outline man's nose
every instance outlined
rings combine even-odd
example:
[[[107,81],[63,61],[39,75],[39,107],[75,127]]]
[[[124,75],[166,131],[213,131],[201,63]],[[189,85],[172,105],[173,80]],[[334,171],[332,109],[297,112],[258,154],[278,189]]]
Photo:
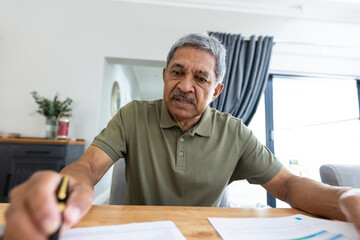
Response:
[[[194,82],[192,76],[188,75],[184,75],[186,76],[179,82],[178,87],[182,92],[189,92],[193,91],[193,84]]]

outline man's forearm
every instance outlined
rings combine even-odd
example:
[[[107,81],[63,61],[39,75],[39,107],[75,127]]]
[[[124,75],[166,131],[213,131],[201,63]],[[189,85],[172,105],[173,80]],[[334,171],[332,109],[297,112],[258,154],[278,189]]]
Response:
[[[93,179],[91,171],[87,165],[89,165],[85,162],[82,162],[78,161],[68,165],[60,171],[61,174],[68,175],[80,182],[85,183],[91,187],[93,188],[95,185],[97,180]]]
[[[99,148],[94,146],[90,146],[81,157],[80,159],[73,163],[65,167],[61,172],[62,174],[66,174],[73,177],[79,181],[87,184],[93,188],[96,184],[99,181],[112,165],[114,163],[112,159],[104,152]]]
[[[279,199],[288,202],[292,207],[300,209],[315,215],[321,216],[333,219],[344,220],[346,219],[340,208],[340,196],[350,188],[333,187],[313,180],[308,178],[300,177],[293,174],[284,167],[283,167],[277,175],[270,181],[262,185],[266,189],[274,196]]]
[[[320,183],[308,178],[301,177],[292,179],[288,183],[289,187],[287,188],[289,189],[286,200],[292,207],[300,209],[315,215],[321,216],[333,219],[346,220],[346,219],[340,208],[339,202],[341,194],[350,189],[350,188],[335,187],[327,185]]]

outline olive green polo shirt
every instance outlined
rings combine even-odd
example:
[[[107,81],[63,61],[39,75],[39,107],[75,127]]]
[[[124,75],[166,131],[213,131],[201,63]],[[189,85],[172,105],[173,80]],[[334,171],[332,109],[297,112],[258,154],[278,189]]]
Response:
[[[234,180],[247,179],[250,183],[261,184],[268,182],[280,171],[281,164],[267,148],[260,143],[249,129],[245,126],[241,120],[226,113],[222,113],[212,108],[207,107],[201,119],[191,130],[184,132],[172,118],[162,100],[154,101],[134,101],[123,107],[111,120],[106,127],[94,140],[92,144],[100,148],[116,161],[120,158],[125,158],[126,164],[126,171],[127,191],[125,197],[124,204],[149,205],[214,206],[218,206],[226,186]]]

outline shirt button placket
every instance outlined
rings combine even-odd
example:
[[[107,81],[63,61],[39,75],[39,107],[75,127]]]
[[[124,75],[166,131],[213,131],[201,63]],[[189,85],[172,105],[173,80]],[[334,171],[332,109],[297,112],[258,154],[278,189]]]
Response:
[[[177,146],[177,155],[176,168],[178,169],[185,170],[186,166],[186,158],[185,154],[186,152],[186,148],[185,139],[182,137],[180,137]]]

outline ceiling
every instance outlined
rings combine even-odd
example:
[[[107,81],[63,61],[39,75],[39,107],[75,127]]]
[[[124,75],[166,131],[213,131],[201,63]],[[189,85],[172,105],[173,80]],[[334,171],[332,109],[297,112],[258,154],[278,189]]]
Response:
[[[227,11],[248,13],[280,16],[305,19],[309,19],[328,20],[342,22],[353,22],[360,23],[360,0],[175,0],[112,0],[110,1],[128,2],[132,2],[170,6],[185,7],[203,9],[220,10]]]
[[[360,24],[360,0],[106,0],[116,2],[126,2],[146,4],[189,8],[211,10],[216,10],[254,14],[277,16],[298,19],[318,20],[338,22],[344,22]],[[139,87],[144,99],[154,99],[161,98],[163,85],[162,78],[162,67],[153,66],[151,67],[141,64],[136,64],[132,66],[138,82]]]

